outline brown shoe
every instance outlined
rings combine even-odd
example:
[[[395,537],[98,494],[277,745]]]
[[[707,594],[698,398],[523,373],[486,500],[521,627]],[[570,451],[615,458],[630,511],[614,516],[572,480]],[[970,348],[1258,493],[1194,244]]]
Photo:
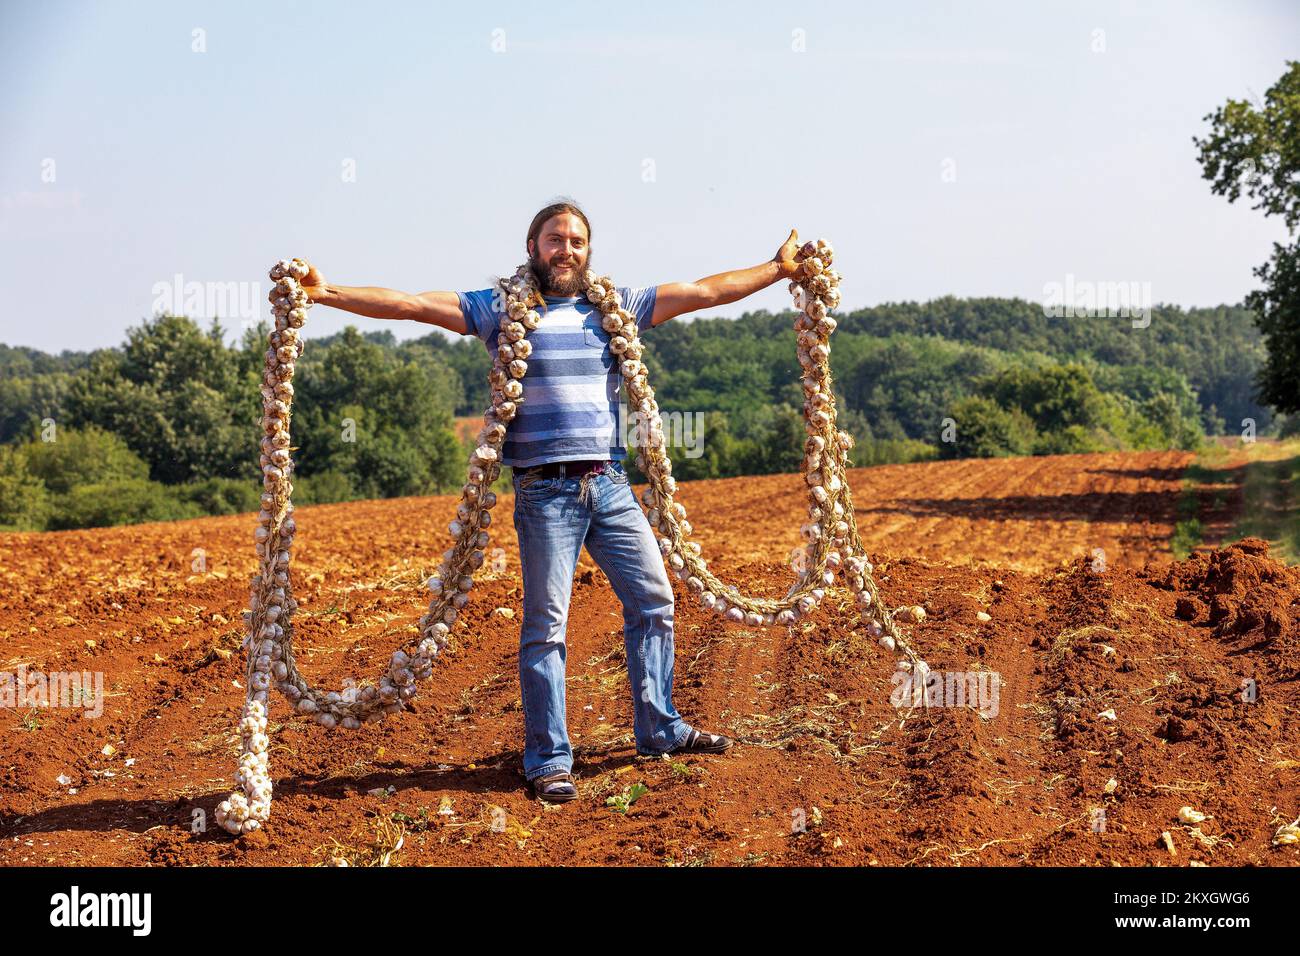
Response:
[[[563,802],[576,799],[578,795],[571,774],[567,772],[559,772],[535,778],[531,781],[534,795],[540,799],[550,802]]]

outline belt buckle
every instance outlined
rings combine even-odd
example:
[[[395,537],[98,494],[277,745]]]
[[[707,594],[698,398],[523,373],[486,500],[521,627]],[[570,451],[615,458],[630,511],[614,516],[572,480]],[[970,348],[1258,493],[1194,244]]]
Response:
[[[602,472],[604,463],[598,461],[593,465],[591,460],[583,460],[579,461],[567,461],[559,463],[561,475],[565,477],[576,475],[580,477],[589,473],[598,474]]]

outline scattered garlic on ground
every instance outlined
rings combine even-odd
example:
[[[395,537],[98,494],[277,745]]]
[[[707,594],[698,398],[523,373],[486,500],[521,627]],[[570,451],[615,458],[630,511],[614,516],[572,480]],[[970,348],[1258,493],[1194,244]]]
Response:
[[[1115,711],[1112,707],[1098,714],[1098,718],[1107,719],[1113,721],[1117,720],[1117,716]]]
[[[1112,794],[1116,791],[1118,784],[1117,778],[1111,777],[1105,785],[1104,792],[1108,794]]]
[[[918,605],[900,608],[895,614],[896,618],[904,623],[917,624],[921,623],[924,619],[926,615],[925,609]]]
[[[1166,848],[1171,856],[1177,856],[1177,851],[1175,847],[1171,833],[1167,830],[1161,832],[1161,838]]]
[[[1211,817],[1211,816],[1196,810],[1189,806],[1182,806],[1178,812],[1178,819],[1185,824],[1198,824]]]

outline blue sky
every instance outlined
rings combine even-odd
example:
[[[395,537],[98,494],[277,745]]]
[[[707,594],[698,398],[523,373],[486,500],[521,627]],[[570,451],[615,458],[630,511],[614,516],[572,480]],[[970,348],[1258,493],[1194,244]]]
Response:
[[[592,218],[595,267],[632,286],[694,279],[769,259],[792,226],[835,243],[846,308],[945,295],[1016,295],[1038,301],[1050,281],[1149,282],[1153,300],[1189,306],[1239,302],[1284,227],[1208,192],[1190,137],[1204,131],[1203,116],[1226,99],[1261,96],[1300,51],[1300,7],[1292,3],[791,3],[519,4],[29,2],[0,5],[0,341],[52,350],[115,345],[154,310],[160,282],[260,283],[265,315],[266,268],[282,255],[312,258],[332,282],[414,290],[475,290],[519,264],[530,216],[557,195],[576,197]],[[325,335],[349,323],[415,337],[431,328],[316,308],[307,333]],[[790,299],[780,284],[714,313],[785,307]],[[238,313],[222,316],[232,340],[242,324]]]

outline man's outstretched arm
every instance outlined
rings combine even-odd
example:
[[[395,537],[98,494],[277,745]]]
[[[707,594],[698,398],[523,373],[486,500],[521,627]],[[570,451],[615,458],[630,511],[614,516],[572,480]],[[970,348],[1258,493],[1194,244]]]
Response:
[[[350,287],[327,283],[317,268],[312,264],[310,273],[302,280],[302,285],[313,302],[378,319],[408,319],[438,326],[462,335],[467,334],[467,327],[456,292],[436,291],[414,294],[381,287]]]
[[[795,277],[799,268],[794,257],[799,247],[797,231],[792,229],[789,237],[771,260],[749,268],[720,273],[691,283],[670,283],[657,286],[655,304],[651,321],[652,326],[658,325],[676,316],[737,301],[778,281]]]

